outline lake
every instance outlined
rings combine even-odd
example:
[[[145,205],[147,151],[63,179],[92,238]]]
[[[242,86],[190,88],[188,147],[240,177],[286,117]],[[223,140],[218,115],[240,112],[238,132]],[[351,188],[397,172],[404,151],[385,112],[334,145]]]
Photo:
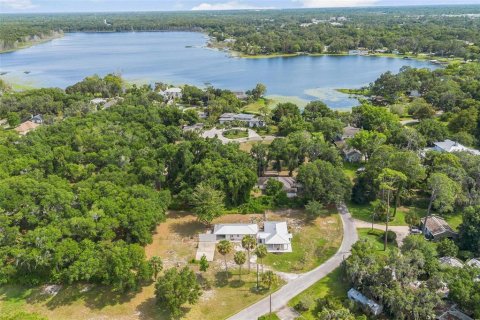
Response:
[[[204,34],[189,32],[133,32],[131,33],[71,33],[62,38],[13,52],[0,54],[0,72],[9,72],[1,77],[11,82],[40,87],[59,87],[64,88],[81,80],[86,76],[96,74],[103,75],[114,72],[121,73],[126,80],[139,83],[167,82],[173,84],[191,84],[199,86],[210,84],[216,87],[238,91],[248,90],[260,82],[266,85],[270,96],[294,97],[298,100],[308,101],[318,99],[325,101],[332,108],[347,109],[357,104],[357,100],[334,90],[338,88],[357,88],[368,84],[373,81],[382,73],[387,71],[398,72],[402,66],[436,68],[427,61],[407,60],[392,58],[356,56],[316,56],[280,57],[262,59],[234,58],[228,53],[204,47],[208,39]]]

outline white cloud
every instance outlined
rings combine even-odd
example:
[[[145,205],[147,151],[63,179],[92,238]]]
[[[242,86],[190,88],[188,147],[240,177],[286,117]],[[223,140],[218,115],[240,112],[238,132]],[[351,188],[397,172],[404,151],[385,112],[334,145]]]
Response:
[[[192,8],[192,10],[197,10],[195,11],[202,10],[235,10],[256,9],[269,9],[272,7],[261,7],[244,4],[241,3],[236,1],[229,1],[231,2],[219,3],[202,3]]]
[[[373,5],[379,2],[379,0],[296,0],[301,3],[303,7],[308,8],[317,8],[338,7],[347,7],[364,6],[368,6]]]
[[[0,8],[3,7],[9,8],[12,9],[21,10],[30,9],[35,7],[31,1],[32,0],[0,0]]]

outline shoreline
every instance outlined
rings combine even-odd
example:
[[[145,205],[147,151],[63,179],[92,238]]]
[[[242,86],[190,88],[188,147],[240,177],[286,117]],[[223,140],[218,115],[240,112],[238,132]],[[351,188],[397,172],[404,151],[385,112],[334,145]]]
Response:
[[[43,37],[37,40],[23,42],[22,44],[15,48],[0,50],[0,54],[9,53],[24,49],[26,49],[30,47],[48,42],[57,39],[63,38],[65,34],[61,32],[54,31],[53,34],[46,37]]]

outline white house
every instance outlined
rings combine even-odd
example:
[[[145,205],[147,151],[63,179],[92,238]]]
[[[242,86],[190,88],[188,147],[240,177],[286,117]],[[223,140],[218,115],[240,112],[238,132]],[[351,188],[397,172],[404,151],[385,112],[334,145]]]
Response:
[[[172,100],[177,99],[181,99],[182,97],[182,89],[177,87],[172,87],[174,88],[169,88],[165,90],[160,92],[161,95],[167,99]]]
[[[253,236],[257,239],[257,243],[265,245],[268,252],[275,252],[279,253],[288,252],[292,252],[291,242],[292,234],[288,232],[287,222],[265,221],[263,231],[259,231],[258,224],[216,224],[213,231],[216,241],[226,240],[233,241],[241,241],[245,235],[249,235]]]
[[[466,263],[466,265],[476,268],[480,268],[480,258],[475,258],[468,260]]]
[[[215,234],[217,240],[221,240],[240,241],[242,240],[244,236],[249,235],[256,236],[258,232],[258,228],[257,224],[215,224],[213,234]]]
[[[348,292],[347,294],[349,299],[350,299],[358,303],[359,303],[370,310],[374,315],[378,315],[382,312],[383,308],[383,306],[368,298],[354,288],[351,288]]]
[[[450,257],[446,256],[448,257],[443,257],[439,258],[439,263],[442,265],[457,268],[463,268],[464,265],[463,262],[458,259],[454,257]]]
[[[266,221],[264,224],[264,231],[258,232],[257,239],[258,243],[266,246],[268,252],[292,252],[291,242],[292,234],[288,232],[287,222],[282,222]]]
[[[236,121],[241,122],[242,122],[248,125],[248,127],[261,127],[265,126],[265,123],[254,115],[252,114],[247,114],[241,113],[237,114],[233,113],[225,113],[220,116],[219,121],[220,124],[223,124]]]
[[[480,151],[464,146],[461,144],[457,142],[447,139],[447,140],[440,142],[435,142],[433,147],[432,150],[442,152],[446,152],[450,153],[455,152],[467,152],[471,153],[475,155],[480,155]]]

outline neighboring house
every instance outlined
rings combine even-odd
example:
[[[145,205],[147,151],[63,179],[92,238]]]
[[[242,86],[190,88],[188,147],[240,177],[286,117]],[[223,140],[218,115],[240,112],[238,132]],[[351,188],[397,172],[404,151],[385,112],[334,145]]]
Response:
[[[452,308],[444,312],[444,313],[437,317],[438,320],[475,320],[464,313],[457,309],[456,309],[454,305]]]
[[[221,240],[240,241],[242,240],[244,236],[249,235],[256,236],[258,232],[258,228],[257,224],[215,224],[213,234],[215,234],[217,240]]]
[[[248,99],[248,96],[245,92],[239,91],[235,92],[233,92],[236,97],[241,100],[245,100]]]
[[[107,99],[103,98],[95,98],[91,100],[90,99],[90,103],[96,105],[102,105],[106,103],[107,101]]]
[[[370,310],[374,315],[378,315],[382,313],[383,307],[383,306],[368,298],[354,288],[351,288],[348,292],[347,294],[349,299],[350,299],[362,305]]]
[[[198,111],[198,117],[201,119],[206,119],[208,117],[207,113],[202,111]]]
[[[177,87],[173,87],[175,88],[169,88],[165,90],[160,92],[160,94],[164,97],[169,100],[180,99],[182,98],[182,89]]]
[[[349,125],[345,127],[344,126],[341,138],[341,140],[346,140],[354,137],[361,129]]]
[[[29,121],[35,122],[33,123],[38,124],[40,125],[43,124],[43,117],[39,114],[38,115],[31,117],[33,118]]]
[[[367,55],[369,54],[369,50],[363,48],[359,48],[354,50],[349,50],[349,55]]]
[[[288,232],[287,222],[264,221],[264,230],[258,233],[257,238],[258,243],[266,246],[268,252],[292,252],[291,242],[292,234]]]
[[[480,155],[480,151],[470,148],[466,147],[459,143],[448,139],[447,140],[440,142],[436,142],[434,143],[434,147],[430,149],[435,151],[442,152],[446,152],[450,153],[455,152],[467,152],[471,153],[475,155]]]
[[[15,128],[14,129],[17,133],[21,135],[25,135],[29,132],[37,128],[37,127],[41,125],[29,120],[24,122]]]
[[[409,98],[417,98],[421,97],[421,95],[419,91],[417,90],[412,90],[408,92],[407,91]]]
[[[421,219],[422,229],[424,234],[426,238],[431,239],[435,241],[440,240],[444,238],[456,238],[457,234],[448,224],[444,219],[435,215],[429,217],[425,217]],[[424,224],[426,220],[426,225]]]
[[[363,160],[363,156],[361,152],[355,149],[348,148],[344,148],[342,152],[345,160],[348,162],[353,163],[357,163],[362,161]]]
[[[252,114],[247,114],[241,113],[237,114],[233,113],[225,113],[220,116],[219,120],[218,120],[220,124],[224,124],[237,121],[245,123],[248,127],[261,127],[265,126],[265,123],[254,115]]]
[[[186,126],[185,126],[181,129],[185,132],[190,131],[194,131],[198,132],[202,130],[203,130],[204,124],[202,123],[197,123],[197,124]]]
[[[258,244],[262,244],[266,246],[268,252],[284,253],[285,252],[292,252],[291,242],[293,235],[288,232],[288,227],[286,222],[264,221],[263,231],[259,231],[258,224],[216,224],[213,231],[216,241],[226,240],[233,241],[241,241],[245,235],[249,235],[254,236],[257,240]],[[203,237],[211,238],[207,235]]]
[[[476,268],[480,268],[480,258],[475,258],[468,260],[466,263],[466,265]]]
[[[439,262],[441,265],[458,268],[463,268],[464,265],[463,262],[458,259],[454,257],[450,257],[446,256],[448,257],[443,257],[439,258]]]
[[[258,182],[257,185],[260,190],[265,191],[267,184],[269,179],[273,179],[279,181],[283,184],[283,186],[282,190],[286,192],[287,193],[287,197],[292,198],[297,196],[298,188],[295,177],[289,177],[291,176],[283,177],[278,176],[272,177],[264,176],[258,178]]]

